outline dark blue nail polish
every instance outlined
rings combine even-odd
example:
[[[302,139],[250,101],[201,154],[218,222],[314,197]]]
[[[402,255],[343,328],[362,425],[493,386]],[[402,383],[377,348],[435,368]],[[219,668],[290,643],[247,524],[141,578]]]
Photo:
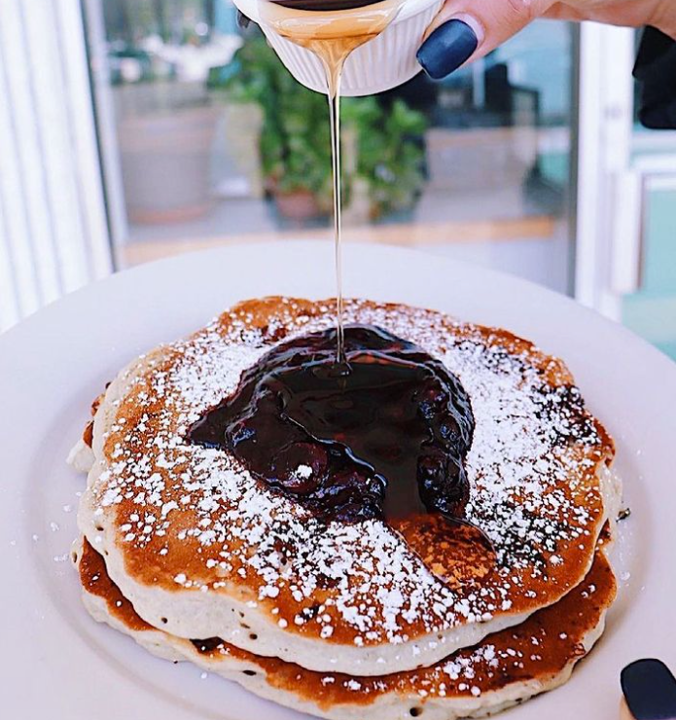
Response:
[[[440,79],[448,75],[469,59],[478,46],[478,37],[468,24],[458,19],[452,19],[435,29],[419,49],[417,55],[418,62],[432,79]]]
[[[666,665],[661,661],[654,659],[643,659],[632,663],[623,669],[621,675],[621,686],[631,713],[638,720],[656,720],[672,718],[676,718],[676,680]]]

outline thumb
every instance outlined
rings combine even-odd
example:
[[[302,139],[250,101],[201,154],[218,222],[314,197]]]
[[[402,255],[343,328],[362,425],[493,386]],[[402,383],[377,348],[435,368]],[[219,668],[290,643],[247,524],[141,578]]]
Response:
[[[447,0],[428,30],[424,41],[417,54],[418,61],[431,78],[440,80],[468,61],[482,57],[509,38],[535,19],[541,16],[554,4],[554,0]]]

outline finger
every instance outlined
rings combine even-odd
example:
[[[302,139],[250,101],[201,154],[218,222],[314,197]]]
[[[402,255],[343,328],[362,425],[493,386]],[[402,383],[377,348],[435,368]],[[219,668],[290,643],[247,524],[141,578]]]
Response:
[[[484,56],[538,17],[542,15],[554,4],[554,0],[447,0],[428,30],[426,37],[417,55],[420,64],[432,79],[441,79],[467,62]]]
[[[560,2],[555,2],[543,15],[544,18],[568,21],[581,21],[589,18],[588,16],[580,10],[566,3]]]
[[[543,17],[555,19],[578,21],[587,20],[627,27],[639,27],[647,25],[659,26],[659,6],[653,3],[625,0],[611,3],[557,2],[556,2],[544,13]],[[669,12],[672,20],[676,17],[672,7]]]

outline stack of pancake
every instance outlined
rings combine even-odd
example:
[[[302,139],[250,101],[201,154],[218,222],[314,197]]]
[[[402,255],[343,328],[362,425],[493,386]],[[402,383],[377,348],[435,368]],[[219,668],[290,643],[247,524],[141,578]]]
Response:
[[[85,604],[94,618],[128,634],[153,653],[174,660],[188,660],[284,705],[327,718],[482,717],[561,684],[602,633],[606,612],[615,597],[615,579],[607,558],[621,491],[610,470],[614,452],[612,439],[588,412],[565,364],[505,331],[462,323],[434,311],[354,300],[346,302],[346,322],[378,326],[423,348],[458,378],[470,398],[476,428],[465,466],[471,487],[464,520],[490,541],[491,554],[473,533],[453,543],[418,518],[404,533],[375,518],[352,523],[320,520],[302,505],[258,480],[230,453],[190,442],[190,428],[235,391],[242,373],[279,341],[331,326],[330,303],[275,297],[241,303],[190,337],[141,356],[122,371],[93,405],[93,418],[69,460],[89,477],[77,517],[82,536],[74,548]]]

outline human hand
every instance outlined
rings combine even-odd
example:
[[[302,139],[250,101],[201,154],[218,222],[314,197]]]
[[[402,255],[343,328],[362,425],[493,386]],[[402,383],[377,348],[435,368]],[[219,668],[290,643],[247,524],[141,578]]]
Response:
[[[448,75],[466,62],[481,58],[504,42],[534,20],[540,18],[551,18],[576,21],[587,20],[632,27],[651,25],[676,38],[676,3],[672,0],[448,0],[429,28],[425,39],[418,53],[418,60],[431,78],[440,79]]]

